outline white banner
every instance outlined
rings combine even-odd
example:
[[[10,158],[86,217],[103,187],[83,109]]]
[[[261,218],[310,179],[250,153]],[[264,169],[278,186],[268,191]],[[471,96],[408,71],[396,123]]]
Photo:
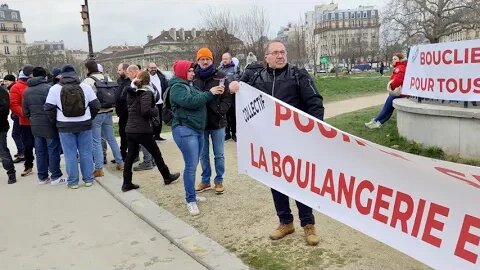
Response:
[[[413,96],[436,99],[464,101],[480,101],[480,40],[475,40],[412,46],[410,51],[405,78],[402,89],[402,94]]]
[[[447,269],[480,270],[480,168],[441,161],[417,156],[380,146],[341,131],[302,112],[242,82],[241,88],[236,97],[238,167],[241,174],[245,174],[299,201],[436,269]]]

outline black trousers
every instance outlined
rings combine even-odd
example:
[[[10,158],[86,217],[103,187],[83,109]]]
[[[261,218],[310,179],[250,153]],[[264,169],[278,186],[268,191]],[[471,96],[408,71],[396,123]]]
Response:
[[[154,159],[158,169],[162,175],[164,179],[169,178],[170,174],[169,170],[163,159],[161,152],[151,134],[141,133],[138,134],[134,133],[127,133],[128,150],[127,155],[125,162],[123,174],[123,185],[128,185],[132,183],[132,168],[136,154],[139,150],[140,145],[144,146],[152,156]]]
[[[162,128],[162,114],[163,104],[158,104],[156,105],[159,112],[160,125],[158,127],[154,127],[153,134],[155,139],[159,139],[160,137],[161,132]]]
[[[125,130],[127,123],[128,117],[121,116],[119,119],[118,125],[119,125],[120,145],[120,149],[122,158],[125,162],[127,155],[128,147],[127,136]]]
[[[7,145],[7,132],[0,132],[0,159],[2,163],[3,167],[6,171],[9,178],[10,179],[16,179],[15,174],[16,173],[12,157]]]
[[[281,224],[288,224],[293,222],[293,216],[291,212],[289,201],[289,197],[273,189],[271,189],[276,210],[278,216]],[[299,213],[299,218],[301,222],[301,226],[303,227],[309,224],[315,224],[314,215],[313,217],[312,208],[309,207],[297,201],[296,202]]]
[[[235,109],[236,111],[235,102],[235,96],[233,93],[232,98],[232,102],[231,106],[227,112],[226,116],[227,120],[226,135],[234,136],[236,136],[236,116]]]
[[[33,156],[34,141],[34,137],[32,133],[31,128],[30,126],[22,125],[20,125],[20,132],[22,137],[22,141],[24,145],[24,149],[25,163],[24,162],[25,169],[33,168],[34,154]]]

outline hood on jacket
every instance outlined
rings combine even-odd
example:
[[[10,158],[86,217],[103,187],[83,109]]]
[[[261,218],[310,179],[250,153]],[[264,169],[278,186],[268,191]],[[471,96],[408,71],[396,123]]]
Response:
[[[171,86],[177,83],[189,84],[189,82],[188,81],[178,77],[177,76],[173,76],[169,81],[168,83],[170,87]]]
[[[183,60],[179,60],[181,61],[176,61],[173,66],[173,68],[175,76],[186,81],[188,81],[188,71],[189,69],[194,67],[194,65],[191,61]]]
[[[40,84],[47,83],[47,80],[43,77],[32,77],[34,78],[30,78],[27,82],[28,86],[31,87],[36,86]]]

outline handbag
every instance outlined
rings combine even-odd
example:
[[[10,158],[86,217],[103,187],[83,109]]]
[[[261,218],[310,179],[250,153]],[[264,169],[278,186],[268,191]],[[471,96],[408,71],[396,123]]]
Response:
[[[388,81],[390,82],[387,85],[387,91],[389,95],[394,97],[398,97],[400,96],[402,91],[402,87],[400,86],[392,90],[390,86],[392,81]]]

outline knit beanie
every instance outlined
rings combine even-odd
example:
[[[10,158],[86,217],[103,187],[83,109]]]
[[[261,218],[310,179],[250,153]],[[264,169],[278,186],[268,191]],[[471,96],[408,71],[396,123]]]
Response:
[[[212,60],[213,62],[213,54],[210,49],[206,48],[202,48],[198,50],[197,53],[196,57],[197,61],[201,58],[204,57],[206,57]]]

